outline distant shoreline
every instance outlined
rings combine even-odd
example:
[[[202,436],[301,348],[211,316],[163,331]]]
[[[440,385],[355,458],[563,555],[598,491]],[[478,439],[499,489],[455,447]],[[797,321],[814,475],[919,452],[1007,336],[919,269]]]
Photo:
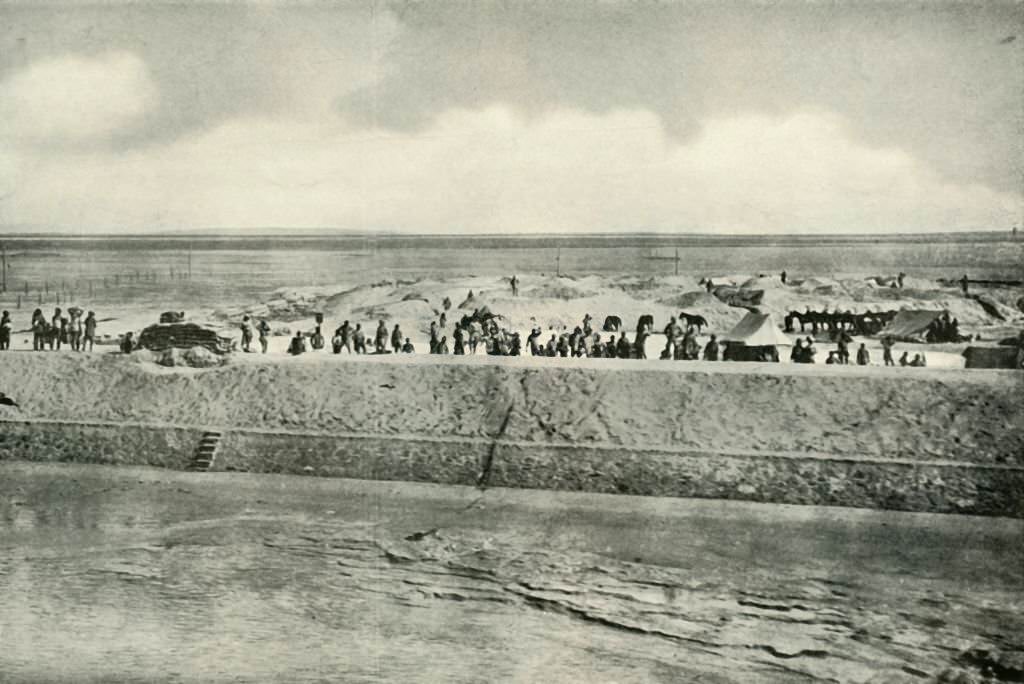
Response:
[[[1024,244],[1024,237],[1014,238],[1009,231],[873,234],[814,235],[798,234],[775,235],[667,234],[662,233],[606,234],[500,235],[492,234],[347,234],[310,233],[301,231],[293,234],[287,232],[247,234],[224,232],[129,234],[13,233],[0,240],[9,249],[50,249],[62,246],[103,250],[132,249],[140,248],[178,250],[188,247],[205,250],[230,249],[304,249],[317,248],[370,250],[423,248],[564,249],[611,247],[657,248],[750,247],[853,246],[895,244],[957,243]]]

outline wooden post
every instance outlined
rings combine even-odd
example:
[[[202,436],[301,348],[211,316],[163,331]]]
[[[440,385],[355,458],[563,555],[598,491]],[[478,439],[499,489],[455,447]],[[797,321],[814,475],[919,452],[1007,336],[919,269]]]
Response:
[[[675,255],[674,259],[675,265],[675,275],[678,276],[679,274],[679,251],[677,246],[675,249]]]
[[[560,278],[560,247],[558,247],[556,254],[556,276]]]
[[[0,279],[0,292],[7,293],[7,258],[6,245],[0,242],[0,274],[2,274],[2,279]]]
[[[189,241],[188,246],[187,274],[188,279],[191,280],[192,276],[192,243],[193,242]]]

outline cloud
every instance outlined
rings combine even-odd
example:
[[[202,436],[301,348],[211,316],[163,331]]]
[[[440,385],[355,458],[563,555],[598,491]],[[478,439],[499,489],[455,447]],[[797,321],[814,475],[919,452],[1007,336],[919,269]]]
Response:
[[[977,230],[1004,229],[1022,220],[1024,201],[1019,193],[998,192],[981,185],[954,183],[898,147],[867,147],[851,136],[847,121],[832,111],[812,109],[782,115],[744,114],[701,122],[700,134],[682,141],[666,132],[660,117],[643,109],[623,109],[600,114],[563,108],[541,117],[525,117],[505,106],[448,111],[415,134],[367,128],[328,116],[315,122],[254,117],[233,119],[209,131],[156,148],[116,154],[104,150],[75,156],[21,158],[16,192],[0,205],[0,221],[62,229],[141,231],[190,227],[332,227],[340,229],[448,233],[509,232],[513,233],[634,231],[811,233]]]
[[[0,117],[5,123],[3,135],[15,144],[56,145],[74,145],[89,144],[104,140],[129,128],[156,105],[158,97],[157,88],[150,78],[144,63],[132,53],[110,52],[94,57],[67,55],[35,63],[0,82]]]

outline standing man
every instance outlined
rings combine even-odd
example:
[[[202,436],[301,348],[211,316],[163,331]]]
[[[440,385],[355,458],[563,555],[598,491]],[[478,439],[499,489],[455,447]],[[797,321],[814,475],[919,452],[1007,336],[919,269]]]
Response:
[[[403,343],[403,336],[398,323],[396,323],[391,334],[391,343],[393,351],[396,354],[400,353]]]
[[[356,354],[366,354],[366,344],[365,333],[362,331],[361,324],[357,323],[353,332],[353,338],[354,350]]]
[[[704,352],[704,361],[719,361],[719,344],[718,346],[716,335],[712,334],[709,341],[705,347]]]
[[[53,316],[51,320],[50,337],[49,345],[51,350],[55,349],[60,350],[62,339],[66,333],[64,320],[62,316],[62,312],[60,308],[56,308]]]
[[[515,274],[510,278],[510,283],[513,297],[518,297],[518,284],[519,282]]]
[[[267,323],[265,319],[260,319],[257,329],[258,333],[258,338],[261,348],[261,353],[266,354],[268,349],[268,337],[270,330],[269,324]]]
[[[894,341],[891,336],[886,336],[880,341],[883,348],[883,362],[885,366],[896,366],[892,356],[892,348],[894,345]]]
[[[968,290],[969,282],[968,277],[965,273],[960,280],[961,287],[964,295],[968,295]]]
[[[0,350],[10,350],[10,341],[12,333],[12,326],[9,312],[5,310],[0,317]]]
[[[242,334],[241,344],[243,352],[252,352],[251,345],[253,334],[252,328],[250,324],[250,317],[245,314],[241,326],[241,336]]]
[[[86,344],[88,344],[89,351],[92,352],[96,335],[97,323],[94,311],[89,311],[84,322],[84,338],[82,344],[83,350]]]

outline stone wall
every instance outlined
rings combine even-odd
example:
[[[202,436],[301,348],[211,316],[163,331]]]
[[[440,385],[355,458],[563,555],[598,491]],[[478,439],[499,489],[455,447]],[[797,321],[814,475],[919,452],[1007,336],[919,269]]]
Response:
[[[213,468],[459,484],[558,489],[1024,516],[1024,412],[1019,409],[1023,375],[1010,371],[942,371],[927,369],[795,369],[732,364],[701,365],[595,361],[558,365],[558,360],[404,357],[247,362],[216,369],[163,369],[118,355],[10,354],[0,366],[0,386],[23,405],[20,413],[0,413],[0,459],[127,463],[185,468],[205,428],[224,434]]]
[[[202,431],[194,429],[143,425],[105,424],[74,424],[43,421],[0,422],[0,460],[47,461],[89,463],[116,465],[148,465],[183,470],[188,464]]]

